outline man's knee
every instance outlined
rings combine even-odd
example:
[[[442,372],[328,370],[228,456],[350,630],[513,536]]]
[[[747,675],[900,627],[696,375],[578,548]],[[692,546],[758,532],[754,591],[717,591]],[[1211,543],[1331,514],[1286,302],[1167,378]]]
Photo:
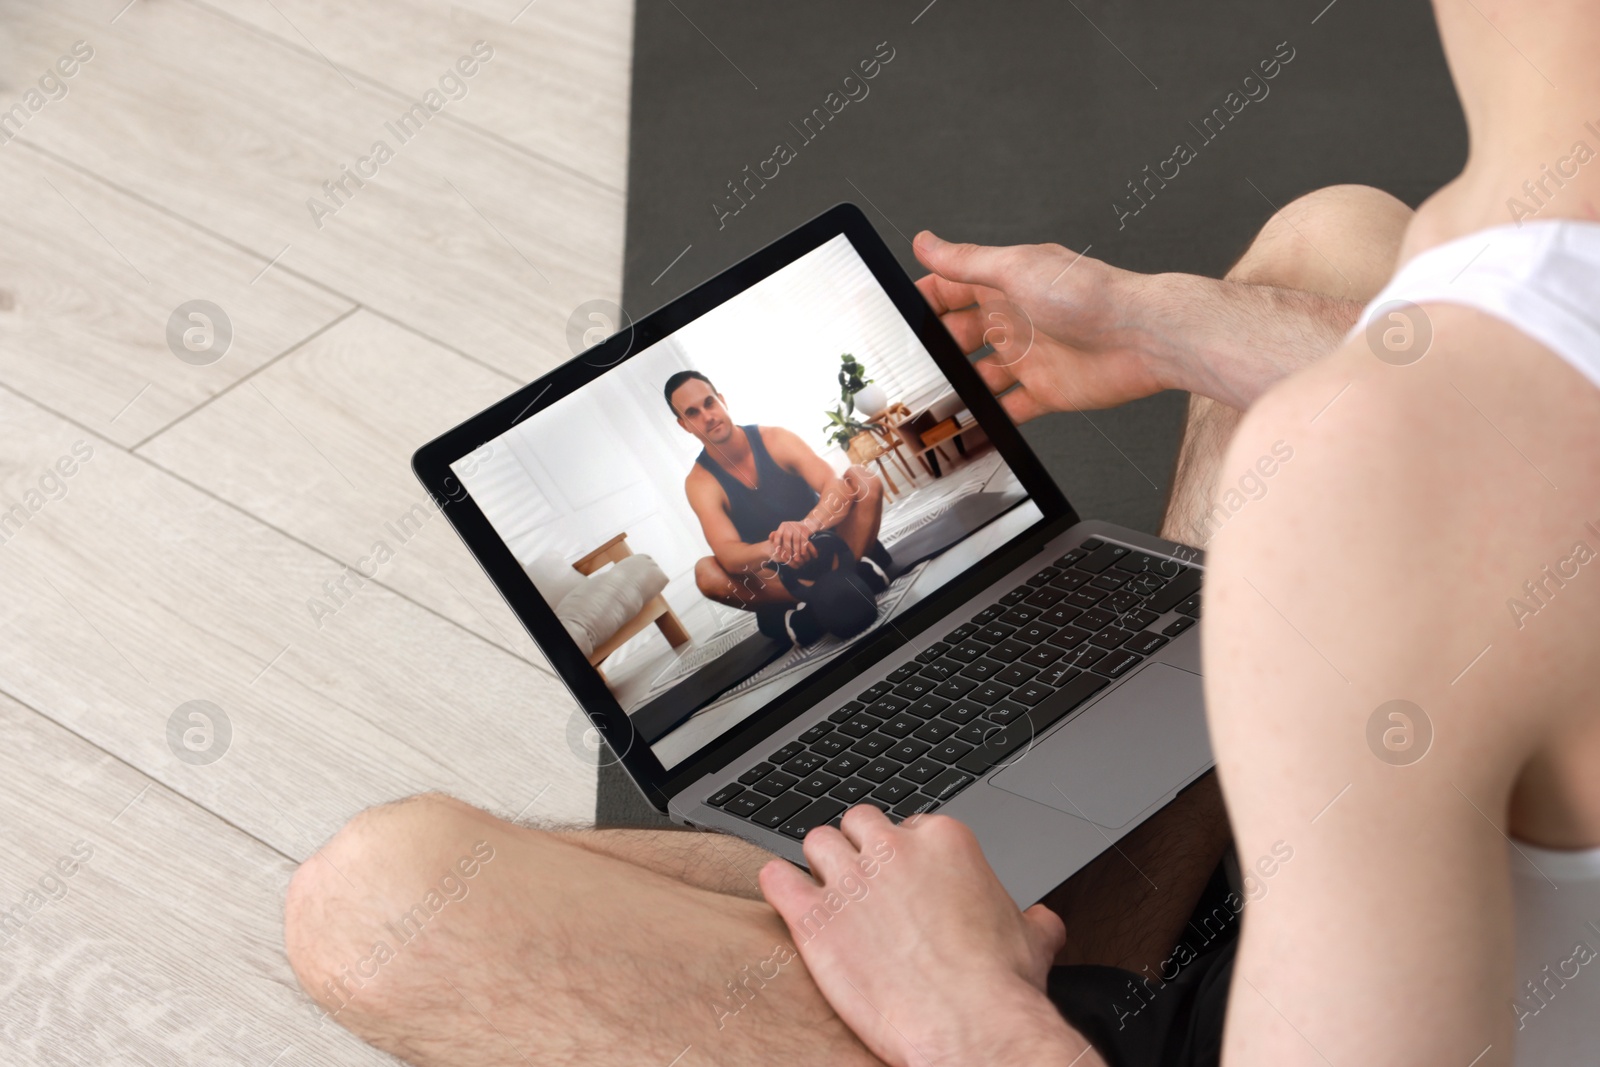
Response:
[[[694,569],[695,584],[703,596],[718,599],[728,596],[730,589],[730,583],[726,573],[712,556],[707,556],[698,560]]]
[[[856,506],[866,505],[870,508],[881,505],[884,493],[884,489],[881,480],[864,467],[859,465],[854,465],[846,469],[843,477],[850,490],[851,499]]]
[[[696,586],[704,597],[735,607],[749,607],[762,592],[765,584],[755,576],[743,574],[736,577],[728,574],[713,556],[706,556],[697,561],[694,571]]]
[[[766,592],[769,584],[756,575],[746,574],[730,575],[715,558],[707,556],[698,561],[695,568],[696,586],[704,597],[735,607],[749,607]]]
[[[431,793],[369,809],[356,816],[317,853],[298,868],[289,885],[285,907],[285,946],[288,958],[303,987],[326,1009],[337,1015],[358,1001],[357,1014],[379,1014],[395,983],[383,981],[385,967],[443,919],[453,903],[468,896],[494,857],[499,821],[465,803],[441,794]]]
[[[1272,215],[1228,276],[1230,280],[1313,291],[1347,299],[1364,301],[1374,295],[1392,274],[1400,244],[1413,212],[1400,200],[1376,188],[1359,185],[1339,185],[1319,189],[1291,201]]]

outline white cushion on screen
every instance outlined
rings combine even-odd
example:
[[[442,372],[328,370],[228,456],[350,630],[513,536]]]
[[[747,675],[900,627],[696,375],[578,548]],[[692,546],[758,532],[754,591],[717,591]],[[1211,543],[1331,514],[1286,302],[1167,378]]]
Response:
[[[579,586],[562,599],[556,609],[557,616],[584,654],[588,656],[638,614],[646,602],[660,593],[668,583],[668,577],[649,555],[635,554],[618,561],[595,575],[581,579]]]
[[[559,605],[562,600],[584,582],[584,576],[553,552],[547,552],[523,564],[525,572],[547,602],[553,606]]]

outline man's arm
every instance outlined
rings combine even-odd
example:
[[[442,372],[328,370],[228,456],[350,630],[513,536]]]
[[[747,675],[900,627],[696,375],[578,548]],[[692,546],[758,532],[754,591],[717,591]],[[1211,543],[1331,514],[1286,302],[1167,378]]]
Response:
[[[1146,347],[1165,387],[1203,395],[1237,409],[1246,410],[1262,393],[1295,372],[1333,353],[1359,317],[1364,303],[1307,291],[1182,274],[1133,275],[1129,282],[1141,314],[1139,327]]]
[[[773,560],[774,544],[769,540],[753,544],[743,542],[726,509],[727,497],[714,478],[697,467],[686,479],[685,488],[689,504],[699,520],[707,543],[718,563],[730,574],[748,574],[757,572]]]
[[[1525,766],[1552,743],[1567,700],[1561,675],[1582,663],[1580,614],[1516,631],[1505,604],[1556,550],[1572,545],[1600,487],[1593,456],[1596,397],[1573,407],[1577,375],[1504,325],[1463,308],[1429,307],[1435,339],[1428,357],[1403,369],[1380,363],[1358,342],[1266,397],[1244,418],[1220,475],[1249,469],[1280,440],[1293,445],[1293,461],[1218,533],[1209,561],[1203,649],[1212,740],[1243,867],[1262,892],[1247,908],[1231,994],[1224,1061],[1232,1067],[1293,1064],[1509,1064],[1513,1045],[1513,916],[1508,857],[1510,796]]]
[[[782,469],[802,477],[819,497],[818,503],[807,515],[794,523],[801,528],[791,532],[807,539],[816,532],[836,526],[849,512],[853,494],[849,484],[798,435],[786,429],[775,427],[762,427],[763,439],[773,459]]]
[[[690,503],[699,518],[706,538],[720,564],[731,573],[751,573],[771,560],[802,562],[815,555],[808,539],[817,531],[834,528],[849,512],[854,497],[849,484],[800,437],[787,429],[761,426],[762,439],[774,462],[783,470],[801,477],[819,496],[818,504],[802,519],[781,523],[766,541],[753,545],[743,543],[726,512],[726,497],[714,479],[695,469],[685,483]]]
[[[914,243],[917,257],[934,272],[916,285],[966,353],[991,345],[995,353],[975,365],[993,392],[1010,391],[1001,402],[1018,423],[1049,411],[1105,409],[1170,388],[1193,392],[1239,409],[1247,408],[1265,389],[1305,366],[1332,353],[1361,310],[1360,303],[1298,290],[1179,274],[1142,275],[1120,269],[1054,244],[995,247],[947,243],[924,231]]]

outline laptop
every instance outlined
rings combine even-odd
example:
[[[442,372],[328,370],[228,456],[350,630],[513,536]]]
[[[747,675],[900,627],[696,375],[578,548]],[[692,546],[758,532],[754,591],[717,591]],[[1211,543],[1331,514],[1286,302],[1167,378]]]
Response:
[[[858,804],[874,804],[896,821],[938,811],[970,825],[1006,889],[1021,907],[1036,902],[1212,767],[1203,707],[1198,634],[1203,557],[1197,549],[1078,515],[861,211],[842,203],[420,448],[413,469],[571,692],[591,726],[649,803],[677,824],[742,836],[804,867],[803,837]]]

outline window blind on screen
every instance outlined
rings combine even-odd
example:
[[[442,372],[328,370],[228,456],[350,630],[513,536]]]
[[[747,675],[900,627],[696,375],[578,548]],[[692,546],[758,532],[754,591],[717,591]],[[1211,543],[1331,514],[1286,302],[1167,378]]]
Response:
[[[911,403],[949,389],[937,368],[848,240],[841,237],[820,249],[816,269],[805,272],[792,291],[794,299],[810,315],[826,316],[848,310],[846,325],[859,341],[847,348],[867,367],[867,376],[884,389],[891,402]]]

